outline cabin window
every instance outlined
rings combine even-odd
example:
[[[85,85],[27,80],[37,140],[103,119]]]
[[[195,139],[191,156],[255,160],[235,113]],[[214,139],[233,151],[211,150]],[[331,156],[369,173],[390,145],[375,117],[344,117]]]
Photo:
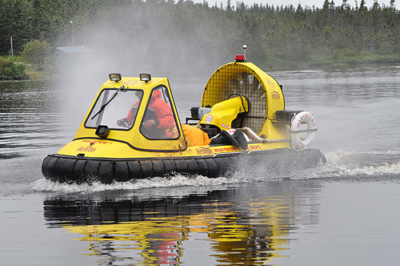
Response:
[[[99,96],[90,114],[85,123],[85,127],[92,128],[96,128],[100,125],[107,125],[111,129],[127,130],[131,128],[135,122],[137,113],[143,94],[143,90],[129,90],[123,89],[119,91],[116,89],[104,89]]]
[[[175,114],[174,114],[167,88],[164,86],[159,86],[152,90],[151,96],[147,104],[146,110],[143,117],[140,128],[140,132],[147,138],[152,140],[169,139],[175,139],[179,138],[179,132],[176,126],[177,125],[176,118]]]

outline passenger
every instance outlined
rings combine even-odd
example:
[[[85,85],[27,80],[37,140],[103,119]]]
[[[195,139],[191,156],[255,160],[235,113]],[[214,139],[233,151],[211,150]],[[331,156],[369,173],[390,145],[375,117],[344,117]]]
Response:
[[[175,134],[174,133],[175,121],[170,105],[165,102],[161,97],[161,93],[160,90],[155,90],[152,96],[148,107],[154,110],[155,115],[157,119],[151,118],[150,114],[147,114],[151,111],[146,110],[145,115],[150,117],[143,122],[142,127],[147,130],[154,128],[162,130],[165,132],[164,136],[158,136],[161,138],[173,138]],[[117,121],[117,125],[125,127],[131,126],[136,115],[135,107],[139,105],[141,96],[141,92],[137,91],[135,95],[139,97],[139,100],[132,107],[125,118],[120,119]]]

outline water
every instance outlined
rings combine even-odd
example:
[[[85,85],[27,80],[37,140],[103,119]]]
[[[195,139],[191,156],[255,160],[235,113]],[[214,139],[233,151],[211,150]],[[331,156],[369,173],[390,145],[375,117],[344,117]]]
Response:
[[[247,161],[241,162],[240,170],[231,177],[211,179],[200,176],[178,176],[169,179],[157,178],[130,183],[79,185],[68,185],[49,182],[41,175],[41,162],[47,154],[54,153],[72,138],[100,85],[94,83],[83,90],[78,86],[65,86],[53,81],[33,82],[0,83],[0,256],[2,265],[187,265],[395,265],[400,259],[399,249],[400,197],[400,122],[397,114],[400,103],[400,66],[388,65],[294,71],[271,71],[271,75],[283,85],[287,109],[313,111],[319,129],[314,144],[325,153],[328,162],[313,169],[297,171],[275,171]],[[190,107],[199,106],[201,94],[206,80],[197,79],[193,84],[183,80],[170,80],[182,122],[188,116]]]

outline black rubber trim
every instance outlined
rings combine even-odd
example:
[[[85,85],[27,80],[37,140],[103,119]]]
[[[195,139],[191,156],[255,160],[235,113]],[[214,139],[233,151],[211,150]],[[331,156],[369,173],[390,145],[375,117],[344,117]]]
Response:
[[[57,182],[63,182],[70,183],[75,182],[79,184],[85,182],[90,184],[94,182],[100,182],[109,184],[115,181],[122,182],[159,176],[160,177],[171,175],[178,173],[196,175],[196,174],[213,178],[220,176],[228,176],[235,172],[239,168],[238,160],[243,157],[232,154],[228,156],[201,158],[164,159],[120,160],[108,160],[84,159],[73,157],[60,157],[56,155],[49,155],[43,160],[42,167],[43,175],[48,179]],[[293,151],[289,153],[283,150],[271,150],[276,152],[269,154],[277,159],[279,163],[289,162],[297,167],[308,167],[321,161],[326,163],[326,159],[321,151],[317,149],[307,150],[300,152]],[[268,160],[268,158],[258,155],[247,155],[262,160]]]
[[[168,160],[162,160],[164,164],[165,170],[166,172],[170,172],[171,173],[176,171],[176,166],[175,161],[171,159],[166,159]]]
[[[130,180],[128,164],[126,161],[118,161],[116,162],[115,163],[115,180],[119,182],[125,182],[129,180]]]
[[[161,160],[154,160],[150,161],[152,162],[154,176],[164,176],[165,171],[164,168],[164,162]]]
[[[106,184],[111,184],[114,180],[114,162],[108,161],[101,161],[98,171],[99,180],[103,183]]]
[[[154,176],[153,173],[153,169],[152,162],[149,160],[145,160],[143,161],[139,161],[142,171],[142,177],[145,178],[151,177]]]
[[[143,177],[141,167],[139,161],[129,161],[127,162],[129,170],[129,175],[130,179],[134,180],[135,179],[142,179]]]

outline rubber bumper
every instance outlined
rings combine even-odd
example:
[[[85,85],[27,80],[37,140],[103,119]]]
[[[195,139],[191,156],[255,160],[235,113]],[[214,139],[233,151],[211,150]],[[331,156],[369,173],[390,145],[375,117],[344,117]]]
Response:
[[[218,158],[196,159],[179,159],[175,160],[171,159],[159,160],[129,160],[125,161],[109,160],[95,160],[76,158],[68,158],[55,155],[49,155],[43,160],[42,167],[42,173],[48,179],[56,182],[69,183],[86,183],[101,182],[109,185],[112,181],[123,182],[153,177],[163,177],[177,174],[200,175],[212,178],[222,176],[228,171],[226,170],[235,166],[232,165],[233,159]]]
[[[120,182],[155,177],[166,177],[178,174],[196,175],[200,175],[212,178],[223,176],[230,176],[238,170],[239,161],[242,156],[251,160],[251,163],[262,164],[270,163],[270,167],[295,167],[296,169],[313,167],[320,162],[326,162],[325,157],[321,151],[317,149],[309,149],[300,152],[289,150],[274,150],[268,151],[263,154],[250,155],[242,154],[234,154],[230,156],[201,158],[161,159],[152,159],[132,160],[92,159],[86,158],[68,157],[56,155],[49,155],[43,160],[42,167],[42,173],[48,179],[56,182],[69,183],[89,183],[98,182],[109,184],[115,181]]]

